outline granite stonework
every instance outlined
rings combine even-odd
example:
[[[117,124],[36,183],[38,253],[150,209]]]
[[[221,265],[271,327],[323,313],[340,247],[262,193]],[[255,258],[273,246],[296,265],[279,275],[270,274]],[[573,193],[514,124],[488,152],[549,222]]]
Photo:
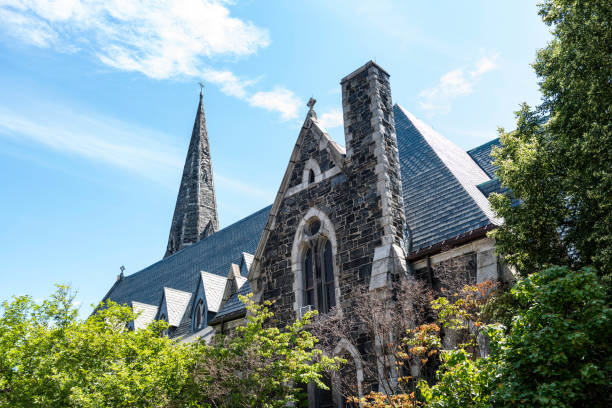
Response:
[[[320,233],[332,243],[334,268],[335,300],[339,312],[350,314],[354,306],[353,291],[365,286],[374,291],[388,288],[394,276],[406,273],[403,233],[405,222],[397,144],[388,74],[376,64],[370,62],[341,81],[347,151],[339,164],[333,160],[334,154],[329,136],[322,130],[313,111],[309,112],[302,128],[283,183],[273,206],[266,230],[256,252],[254,265],[249,276],[252,290],[259,301],[274,300],[271,309],[280,326],[296,320],[304,303],[302,265],[304,261],[304,243],[310,239],[306,226],[315,219],[321,222]],[[305,170],[314,161],[320,169],[310,183]],[[357,330],[352,334],[360,348],[371,347],[362,336]]]
[[[358,285],[371,285],[373,266],[378,262],[377,277],[383,276],[385,285],[391,274],[405,271],[400,258],[405,258],[403,251],[403,232],[404,218],[398,155],[388,74],[376,64],[370,62],[342,80],[343,104],[347,152],[336,175],[314,181],[304,189],[289,195],[285,191],[304,182],[304,168],[309,161],[315,161],[323,173],[338,165],[332,160],[326,133],[322,135],[315,113],[309,111],[296,146],[297,152],[288,169],[289,178],[285,189],[281,188],[269,220],[269,236],[261,241],[256,256],[257,271],[252,272],[252,288],[259,300],[276,300],[273,309],[279,321],[285,323],[296,318],[296,306],[296,277],[291,265],[299,262],[301,258],[293,253],[299,225],[311,209],[316,209],[315,217],[321,220],[327,219],[334,234],[333,238],[337,298],[340,309],[350,309],[351,291]]]
[[[218,219],[212,169],[210,149],[202,97],[200,92],[200,100],[194,124],[174,212],[166,252],[164,258],[215,233],[218,229]]]

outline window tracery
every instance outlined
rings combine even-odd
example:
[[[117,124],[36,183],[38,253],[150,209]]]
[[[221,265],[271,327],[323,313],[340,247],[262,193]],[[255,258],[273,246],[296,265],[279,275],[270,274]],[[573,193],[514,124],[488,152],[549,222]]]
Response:
[[[309,236],[306,241],[305,252],[303,259],[303,286],[304,290],[303,294],[304,298],[303,303],[304,306],[311,306],[323,313],[328,313],[332,308],[336,306],[333,253],[331,241],[326,236],[319,234],[321,226],[320,220],[314,219],[307,226],[306,231]]]
[[[339,285],[339,275],[335,258],[338,249],[334,226],[328,216],[322,211],[316,208],[310,208],[299,223],[293,240],[291,256],[291,266],[294,278],[293,288],[295,293],[294,304],[294,309],[298,317],[302,316],[307,310],[318,309],[320,313],[329,313],[335,306],[338,313],[342,313],[339,303],[340,292]]]

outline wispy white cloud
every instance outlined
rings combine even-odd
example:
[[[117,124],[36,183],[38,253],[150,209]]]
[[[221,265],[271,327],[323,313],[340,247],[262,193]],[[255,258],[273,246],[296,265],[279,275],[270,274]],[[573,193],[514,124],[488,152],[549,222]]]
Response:
[[[420,99],[419,103],[422,109],[432,112],[447,113],[451,110],[452,103],[456,98],[469,95],[473,92],[475,84],[479,81],[482,75],[490,71],[498,68],[497,59],[499,54],[495,54],[490,57],[483,57],[475,63],[473,69],[469,71],[469,75],[466,75],[465,69],[459,68],[455,69],[443,75],[435,86],[421,91],[419,95]]]
[[[331,111],[325,112],[318,117],[319,121],[325,129],[330,129],[335,128],[343,125],[343,112],[339,109],[332,109]]]
[[[298,115],[298,110],[300,105],[300,101],[292,91],[281,87],[277,87],[270,91],[261,91],[254,94],[248,99],[250,105],[263,108],[272,111],[276,111],[280,113],[283,120],[288,120],[296,118]]]
[[[94,113],[79,111],[71,107],[54,104],[41,104],[29,107],[28,114],[24,114],[15,109],[0,106],[0,137],[8,138],[21,143],[27,142],[36,144],[63,154],[80,157],[125,170],[158,183],[174,190],[184,163],[184,146],[178,147],[169,135]],[[245,196],[260,199],[274,196],[264,189],[242,183],[222,174],[215,174],[217,185]]]
[[[498,68],[497,60],[500,54],[497,53],[489,57],[485,56],[476,62],[474,70],[469,73],[473,77],[478,77],[483,74],[487,72]]]
[[[227,0],[161,0],[157,1],[135,0],[0,0],[0,19],[3,23],[0,30],[26,43],[40,47],[50,47],[62,51],[86,50],[105,65],[124,71],[138,72],[155,79],[165,79],[185,77],[198,77],[216,85],[226,94],[247,102],[251,105],[279,113],[284,120],[294,118],[297,113],[297,105],[293,93],[281,87],[268,91],[250,91],[256,80],[239,77],[229,70],[213,68],[214,61],[221,57],[225,60],[249,56],[270,44],[269,31],[250,22],[231,16]]]
[[[7,33],[32,43],[31,37],[43,39],[34,43],[40,46],[51,46],[62,42],[93,45],[97,56],[102,62],[120,69],[141,72],[153,78],[167,78],[183,75],[194,75],[201,71],[204,64],[203,57],[228,56],[238,57],[252,54],[269,44],[268,31],[251,23],[231,16],[226,2],[219,0],[163,0],[154,2],[142,0],[121,1],[117,0],[4,0],[1,5]]]

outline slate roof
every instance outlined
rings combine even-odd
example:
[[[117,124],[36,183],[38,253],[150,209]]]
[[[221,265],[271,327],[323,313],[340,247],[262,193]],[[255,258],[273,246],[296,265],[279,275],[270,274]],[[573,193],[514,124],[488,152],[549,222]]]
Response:
[[[215,316],[214,320],[218,320],[220,321],[223,317],[245,309],[245,306],[243,302],[241,302],[238,296],[241,295],[245,295],[251,292],[250,284],[247,280],[240,288],[237,293],[233,294],[223,306],[220,312]]]
[[[467,152],[470,156],[486,173],[490,178],[496,178],[494,173],[497,168],[493,163],[493,161],[490,156],[492,151],[493,147],[501,147],[501,143],[499,137],[486,143],[482,145],[472,149]]]
[[[471,231],[497,223],[488,201],[477,186],[490,180],[489,176],[483,171],[467,153],[396,104],[394,108],[394,113],[401,170],[404,205],[411,243],[411,253]]]
[[[198,242],[138,272],[124,277],[115,283],[105,298],[112,300],[120,304],[129,304],[133,301],[157,305],[162,297],[163,287],[169,287],[191,293],[195,293],[200,277],[200,271],[204,271],[224,277],[228,275],[230,263],[239,263],[243,252],[254,253],[268,216],[271,206],[268,206]]]
[[[210,312],[218,312],[221,304],[226,283],[227,279],[226,277],[221,276],[202,271],[201,273],[207,305]]]
[[[165,287],[164,288],[164,301],[168,322],[170,326],[178,327],[180,324],[184,315],[192,295],[192,293]],[[162,312],[163,308],[159,311]]]
[[[156,316],[158,311],[158,307],[154,305],[151,305],[138,302],[132,302],[132,309],[134,313],[138,315],[134,320],[133,324],[135,330],[145,328],[154,320]]]
[[[251,268],[250,267],[254,259],[254,255],[250,253],[243,253],[243,257],[247,271]]]

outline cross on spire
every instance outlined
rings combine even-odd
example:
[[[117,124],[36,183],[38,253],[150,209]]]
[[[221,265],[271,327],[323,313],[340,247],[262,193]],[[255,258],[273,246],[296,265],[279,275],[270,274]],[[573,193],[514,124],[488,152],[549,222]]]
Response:
[[[203,90],[203,89],[205,86],[203,82],[201,81],[198,83],[201,89],[200,92],[200,96],[202,96]]]
[[[316,102],[316,98],[315,100],[313,97],[311,97],[308,102],[307,105],[312,112],[314,106]]]

